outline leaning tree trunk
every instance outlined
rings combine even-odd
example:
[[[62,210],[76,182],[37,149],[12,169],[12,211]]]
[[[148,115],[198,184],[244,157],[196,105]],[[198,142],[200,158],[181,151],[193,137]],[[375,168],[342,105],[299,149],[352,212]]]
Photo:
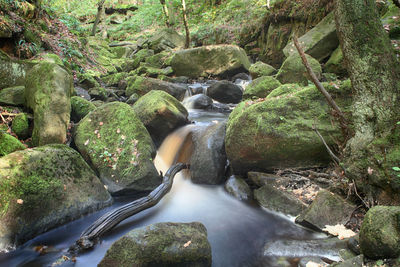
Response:
[[[347,172],[347,176],[355,180],[356,184],[370,200],[374,200],[381,204],[393,204],[400,203],[400,178],[393,167],[399,166],[400,152],[400,125],[396,125],[400,118],[399,85],[400,77],[399,64],[396,58],[388,36],[381,24],[376,6],[375,0],[336,0],[336,26],[341,46],[354,91],[352,108],[355,133],[346,146],[344,157],[344,166]]]
[[[101,17],[102,13],[105,0],[100,0],[98,3],[98,10],[95,21],[93,25],[92,32],[91,31],[91,36],[95,36],[96,32],[96,29]]]
[[[165,0],[160,0],[160,4],[162,5],[162,9],[164,16],[164,20],[167,27],[169,28],[171,27],[170,20],[169,11]]]
[[[187,19],[186,6],[185,0],[181,0],[182,6],[182,11],[183,19],[186,35],[185,48],[189,48],[191,40],[190,39],[190,33]]]

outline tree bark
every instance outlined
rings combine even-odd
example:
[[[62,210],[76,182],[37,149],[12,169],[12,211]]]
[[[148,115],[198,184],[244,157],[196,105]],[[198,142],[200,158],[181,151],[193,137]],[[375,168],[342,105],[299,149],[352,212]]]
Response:
[[[162,4],[162,9],[164,16],[165,23],[168,28],[171,27],[169,13],[169,11],[165,0],[160,0],[161,6]]]
[[[400,203],[400,187],[397,174],[391,169],[399,165],[400,151],[400,127],[396,123],[400,117],[399,87],[400,75],[399,63],[396,58],[389,38],[382,26],[374,0],[337,0],[335,13],[337,33],[347,66],[354,92],[353,97],[353,111],[354,135],[346,145],[344,153],[344,166],[349,177],[354,178],[370,201],[386,204]]]
[[[186,5],[185,0],[181,0],[182,6],[182,13],[183,19],[186,35],[185,48],[189,48],[190,46],[190,41],[191,43],[190,37],[190,33],[187,18],[186,9]]]
[[[95,36],[96,32],[96,29],[99,22],[102,14],[103,12],[103,8],[105,0],[100,0],[98,3],[98,10],[94,24],[92,29],[91,36]]]
[[[188,169],[190,165],[183,163],[177,163],[169,168],[164,177],[161,185],[160,185],[146,196],[136,200],[105,214],[97,220],[83,232],[75,244],[71,246],[69,250],[74,253],[89,249],[94,246],[94,241],[105,233],[109,231],[125,219],[134,215],[144,210],[155,206],[171,189],[175,175],[180,171],[184,169]]]

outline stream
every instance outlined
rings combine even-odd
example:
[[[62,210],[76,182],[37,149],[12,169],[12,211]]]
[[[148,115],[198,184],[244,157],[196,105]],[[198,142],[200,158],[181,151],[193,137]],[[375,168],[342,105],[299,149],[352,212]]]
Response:
[[[216,267],[235,266],[274,266],[274,258],[279,255],[266,257],[262,255],[263,247],[268,241],[301,240],[318,239],[320,235],[298,226],[290,218],[267,211],[251,203],[242,202],[232,197],[224,190],[223,185],[212,186],[192,184],[189,172],[182,171],[175,177],[172,189],[156,206],[131,217],[117,226],[109,233],[103,236],[98,244],[91,250],[76,257],[76,262],[69,261],[61,266],[96,266],[101,260],[112,243],[131,230],[140,227],[159,222],[192,222],[197,221],[203,223],[207,227],[209,241],[212,249],[212,266]],[[0,254],[0,266],[50,266],[63,255],[67,253],[67,248],[78,239],[82,231],[103,214],[132,200],[119,197],[112,206],[97,212],[85,216],[79,219],[41,235],[29,241],[13,252]],[[164,173],[176,155],[174,147],[179,147],[185,139],[185,131],[181,128],[169,136],[163,143],[155,160],[156,167]],[[190,120],[194,121],[194,127],[204,127],[212,123],[216,123],[227,120],[229,114],[197,110],[189,110]],[[302,256],[295,252],[284,255],[289,258]],[[45,253],[37,253],[37,247],[46,246]],[[330,255],[321,255],[331,259]]]

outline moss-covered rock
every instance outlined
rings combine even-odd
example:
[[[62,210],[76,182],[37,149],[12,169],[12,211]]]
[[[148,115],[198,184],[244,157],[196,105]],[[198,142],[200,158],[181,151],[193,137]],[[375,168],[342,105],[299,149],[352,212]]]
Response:
[[[1,158],[0,159],[0,250],[10,248],[64,223],[80,217],[85,213],[92,212],[110,204],[112,200],[110,196],[95,174],[76,151],[64,145],[49,145],[15,152]]]
[[[233,45],[216,45],[212,46],[207,46],[177,51],[173,56],[171,62],[172,67],[176,76],[187,76],[193,78],[213,76],[218,76],[223,78],[234,75],[241,72],[247,72],[250,66],[250,62],[244,50],[243,49]]]
[[[12,60],[6,55],[2,54],[4,52],[0,52],[0,88],[4,88],[24,85],[26,71],[30,68],[30,64],[22,61],[18,61]]]
[[[186,223],[174,223],[169,222],[165,223],[158,223],[133,230],[114,243],[107,252],[105,256],[99,264],[100,267],[135,266],[175,266],[179,267],[188,266],[194,266],[198,267],[211,266],[211,247],[207,239],[207,231],[204,225],[198,222]]]
[[[62,66],[64,65],[62,61],[58,55],[51,53],[47,53],[40,56],[44,59],[42,60]]]
[[[191,178],[192,182],[202,184],[219,184],[225,182],[225,167],[227,164],[227,160],[224,145],[226,123],[219,123],[214,125],[211,125],[205,128],[199,128],[192,131],[192,137],[194,148],[190,161],[191,171]]]
[[[16,115],[13,120],[12,123],[11,128],[14,133],[21,139],[25,139],[29,137],[29,124],[28,117],[26,113],[21,113],[17,115]]]
[[[95,87],[99,87],[100,85],[98,81],[96,80],[94,76],[89,73],[78,73],[77,76],[78,76],[78,80],[80,84],[83,88],[88,89]]]
[[[72,120],[78,122],[90,112],[96,108],[94,104],[87,100],[79,96],[73,96],[71,99],[71,116]]]
[[[347,74],[347,70],[343,59],[343,55],[342,51],[340,47],[337,47],[337,48],[331,55],[329,59],[326,63],[324,67],[325,72],[334,73],[340,76],[344,76]]]
[[[274,98],[282,95],[289,94],[302,90],[304,88],[296,84],[283,84],[278,87],[270,92],[267,96],[267,98]]]
[[[246,88],[246,89],[243,94],[243,99],[251,99],[264,98],[271,93],[271,91],[281,86],[281,84],[278,80],[271,76],[262,76],[252,81]]]
[[[26,147],[16,138],[2,131],[0,131],[0,157],[11,153],[18,150],[24,150]]]
[[[171,75],[173,72],[172,68],[169,66],[165,68],[157,68],[142,62],[138,68],[136,69],[134,73],[137,75],[145,76],[154,78],[166,76]]]
[[[175,84],[157,79],[146,77],[136,76],[132,76],[127,79],[127,83],[126,96],[130,96],[136,93],[138,96],[142,96],[146,94],[152,90],[159,90],[164,91],[176,98],[177,100],[182,101],[187,90],[186,86]]]
[[[296,222],[304,226],[309,227],[316,230],[322,230],[327,224],[332,226],[340,224],[345,225],[349,221],[352,214],[355,208],[355,206],[351,204],[339,196],[330,192],[325,190],[320,190],[315,199],[306,211],[305,209],[296,219]]]
[[[90,162],[99,174],[100,178],[107,187],[110,193],[114,194],[137,193],[141,193],[150,191],[160,184],[161,180],[157,173],[152,161],[155,155],[155,148],[148,132],[136,114],[130,106],[124,103],[118,102],[113,102],[101,106],[91,112],[81,120],[75,134],[75,142],[78,149],[85,159]]]
[[[276,71],[276,69],[268,64],[265,63],[260,61],[257,61],[257,62],[251,65],[249,69],[249,72],[252,78],[255,79],[262,76],[269,76],[275,73]]]
[[[141,49],[135,54],[131,56],[132,61],[128,61],[133,65],[129,66],[130,69],[135,69],[139,67],[141,62],[143,62],[147,59],[146,58],[150,57],[154,55],[154,50],[148,49]]]
[[[25,85],[25,94],[26,106],[32,110],[34,114],[34,127],[32,136],[32,140],[35,145],[41,145],[53,143],[64,143],[66,140],[66,134],[70,119],[70,113],[71,109],[70,98],[74,91],[72,83],[72,78],[68,72],[56,64],[47,62],[43,62],[33,67],[27,74]]]
[[[145,63],[149,64],[151,66],[158,68],[162,68],[168,66],[169,66],[168,61],[170,61],[172,52],[163,51],[152,56],[148,57],[145,59]]]
[[[117,86],[121,80],[125,79],[128,75],[128,73],[124,72],[118,72],[120,73],[111,74],[104,77],[101,79],[104,81],[107,86]]]
[[[160,52],[164,50],[168,50],[176,48],[183,48],[185,44],[185,37],[176,32],[174,29],[170,28],[166,28],[161,30],[153,35],[154,36],[149,39],[149,47],[155,51]]]
[[[167,135],[179,127],[188,123],[188,113],[185,107],[177,100],[174,97],[163,91],[157,90],[153,90],[140,98],[132,107],[149,132],[155,144],[159,146]]]
[[[320,61],[330,56],[330,55],[336,48],[339,44],[338,37],[336,33],[336,27],[334,17],[334,12],[331,12],[314,27],[305,34],[298,39],[305,53]],[[297,50],[292,42],[289,42],[283,50],[284,53],[287,57],[292,54],[298,54]]]
[[[102,86],[98,86],[98,87],[91,88],[88,92],[88,93],[92,99],[97,100],[106,101],[109,96],[109,92],[103,87]]]
[[[25,95],[24,97],[25,91],[25,87],[23,86],[14,86],[16,87],[12,87],[1,89],[0,92],[0,105],[2,105],[23,106],[25,102]]]
[[[375,206],[370,209],[365,216],[360,231],[360,247],[363,254],[369,258],[375,259],[384,258],[396,258],[400,256],[400,206]]]
[[[306,69],[302,62],[301,57],[297,54],[292,54],[284,61],[277,75],[277,79],[283,84],[290,83],[298,83],[306,85],[308,84],[309,77]],[[312,69],[318,78],[320,78],[322,73],[321,66],[317,60],[308,55],[306,55],[307,60]]]
[[[225,141],[227,155],[235,173],[244,174],[252,170],[270,170],[276,168],[313,166],[324,166],[329,162],[330,158],[324,146],[312,128],[313,123],[329,145],[334,147],[336,139],[340,139],[341,135],[338,125],[333,126],[331,122],[330,110],[322,94],[313,86],[308,86],[299,91],[280,97],[268,98],[263,101],[246,101],[239,104],[230,115],[227,126],[227,133]],[[351,103],[349,96],[351,92],[350,80],[333,84],[324,83],[324,86],[343,110],[349,107]]]

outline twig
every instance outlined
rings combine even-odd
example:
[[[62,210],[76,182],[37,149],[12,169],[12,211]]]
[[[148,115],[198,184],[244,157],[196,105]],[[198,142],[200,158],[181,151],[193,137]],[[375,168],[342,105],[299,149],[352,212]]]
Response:
[[[330,106],[335,110],[339,117],[339,122],[342,129],[344,135],[347,135],[348,130],[346,117],[345,118],[343,113],[339,107],[318,79],[308,62],[305,54],[300,45],[296,36],[293,36],[293,41],[302,60],[303,64],[316,87],[324,96]],[[347,136],[343,137],[347,138]]]
[[[314,124],[312,127],[312,128],[316,133],[319,137],[325,146],[329,154],[336,163],[339,164],[340,160],[339,159],[332,151],[329,147],[326,142],[322,136],[316,128]]]
[[[5,123],[7,125],[8,125],[7,121],[6,121],[1,113],[0,112],[0,116],[4,124]]]
[[[354,190],[356,195],[362,202],[366,208],[370,209],[370,206],[368,202],[367,204],[363,198],[360,198],[362,197],[358,194],[357,187],[355,181],[356,180],[353,180]]]

